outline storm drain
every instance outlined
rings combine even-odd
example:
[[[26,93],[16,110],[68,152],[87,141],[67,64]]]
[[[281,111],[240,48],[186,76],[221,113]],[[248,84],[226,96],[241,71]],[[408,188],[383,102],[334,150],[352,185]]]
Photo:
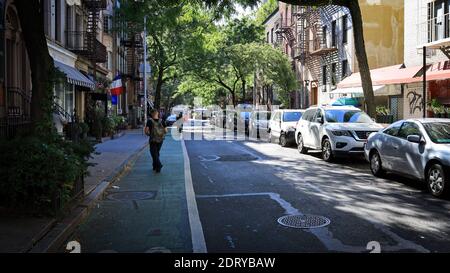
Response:
[[[323,227],[329,225],[331,221],[327,218],[322,216],[312,215],[289,215],[278,218],[278,223],[284,226],[294,228],[305,229],[318,228]]]
[[[219,157],[218,161],[248,161],[257,160],[258,158],[250,154],[239,154],[235,155],[219,155]]]
[[[154,199],[156,196],[156,191],[125,191],[121,192],[117,192],[111,193],[107,195],[107,199],[112,200],[119,201],[140,200],[145,200]]]

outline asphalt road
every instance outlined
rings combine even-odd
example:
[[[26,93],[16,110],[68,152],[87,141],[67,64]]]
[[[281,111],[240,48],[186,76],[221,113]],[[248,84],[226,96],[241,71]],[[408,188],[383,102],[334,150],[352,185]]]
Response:
[[[264,141],[242,140],[236,141],[232,135],[224,138],[222,133],[214,135],[210,126],[205,126],[205,136],[186,141],[186,145],[190,159],[192,176],[200,218],[202,224],[208,252],[369,252],[379,245],[381,252],[450,252],[450,201],[437,199],[428,194],[424,186],[418,182],[394,176],[383,179],[373,177],[363,158],[340,160],[332,164],[322,161],[317,154],[300,155],[295,148],[285,148]],[[282,226],[277,221],[279,217],[296,214],[324,216],[331,221],[329,226],[311,229],[300,229]],[[185,128],[185,138],[193,138],[191,132],[202,130],[198,127]]]

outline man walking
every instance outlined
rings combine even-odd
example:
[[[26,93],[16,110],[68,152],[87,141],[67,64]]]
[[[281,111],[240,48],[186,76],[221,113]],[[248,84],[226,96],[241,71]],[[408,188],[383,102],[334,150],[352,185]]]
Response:
[[[166,127],[163,121],[159,117],[159,112],[155,109],[150,110],[150,119],[146,122],[145,133],[149,136],[149,140],[150,152],[152,157],[153,165],[153,170],[158,173],[160,172],[163,166],[160,161],[160,150],[162,146],[166,132]]]

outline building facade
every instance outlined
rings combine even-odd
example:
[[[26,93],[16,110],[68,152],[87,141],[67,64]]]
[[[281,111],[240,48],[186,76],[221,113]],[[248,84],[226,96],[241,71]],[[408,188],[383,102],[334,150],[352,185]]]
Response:
[[[0,107],[0,137],[6,137],[14,135],[19,131],[26,130],[31,120],[30,114],[31,92],[31,78],[29,62],[25,44],[23,37],[17,10],[12,0],[2,0],[0,3],[0,20],[2,21],[0,25]]]
[[[54,66],[65,76],[54,84],[54,104],[55,112],[54,119],[60,123],[79,122],[90,122],[89,110],[96,105],[104,108],[106,114],[116,114],[123,115],[128,119],[130,124],[136,125],[139,120],[139,116],[141,103],[138,96],[141,92],[142,86],[142,80],[139,76],[138,67],[142,59],[142,38],[129,49],[129,43],[127,25],[117,14],[121,3],[117,0],[43,0],[42,4],[44,15],[44,29],[50,56],[54,59]],[[20,23],[13,0],[2,0],[0,4],[0,18],[3,22],[0,26],[0,84],[0,124],[2,136],[12,136],[22,127],[27,127],[31,120],[30,114],[31,92],[31,76],[27,53],[21,30]],[[116,104],[112,105],[109,89],[111,82],[117,75],[123,78],[124,91],[119,97]],[[58,130],[62,131],[62,126],[57,126]]]
[[[276,32],[283,51],[290,58],[300,86],[299,90],[292,90],[290,108],[305,108],[310,105],[330,103],[341,96],[362,97],[362,87],[347,94],[348,90],[341,90],[338,85],[343,80],[351,74],[359,71],[355,53],[351,15],[348,8],[330,5],[319,7],[293,6],[279,2],[277,27]],[[404,48],[403,25],[404,19],[403,0],[381,1],[359,0],[363,19],[364,38],[370,70],[403,63],[403,52]],[[384,98],[377,98],[378,103],[386,103],[388,96],[383,92]],[[270,38],[270,33],[266,27],[266,36]]]
[[[448,54],[450,46],[450,1],[446,0],[413,0],[405,2],[405,39],[404,60],[406,66],[422,66],[423,62],[424,52],[423,48],[426,48],[425,53],[427,69],[426,101],[436,100],[437,102],[445,107],[450,107],[450,70],[449,61],[450,55]],[[403,94],[404,110],[404,117],[422,117],[424,113],[423,102],[423,83],[419,82],[405,85],[405,90]],[[425,111],[427,116],[434,115],[429,111]]]

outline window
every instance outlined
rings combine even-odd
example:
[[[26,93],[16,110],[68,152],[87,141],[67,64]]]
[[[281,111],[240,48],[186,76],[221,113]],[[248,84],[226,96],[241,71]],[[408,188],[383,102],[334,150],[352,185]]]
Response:
[[[325,47],[327,47],[327,26],[323,26],[322,29],[322,33],[323,37],[322,38],[322,42]]]
[[[336,76],[337,68],[337,63],[332,63],[332,75],[331,82],[332,80],[332,85],[336,85],[336,78],[337,74]]]
[[[327,122],[334,123],[372,123],[374,122],[365,112],[357,110],[325,110],[325,115]]]
[[[105,15],[103,19],[104,20],[103,23],[103,31],[107,34],[112,34],[112,17],[109,15]]]
[[[281,113],[280,112],[276,112],[274,116],[274,121],[280,121],[281,119]]]
[[[274,42],[273,35],[274,37],[273,32],[274,34],[274,30],[272,27],[271,32],[270,36],[272,37],[270,37],[271,41],[270,41],[273,45]]]
[[[266,35],[266,42],[269,43],[270,43],[269,36],[269,32],[267,32]]]
[[[343,60],[342,63],[342,78],[345,78],[347,76],[348,66],[348,60]]]
[[[309,109],[311,110],[307,110],[303,115],[301,119],[305,120],[306,121],[312,121],[313,118],[316,111],[316,109]]]
[[[427,133],[431,139],[434,143],[439,143],[446,144],[450,143],[450,123],[446,122],[435,122],[431,123],[425,123],[423,124],[425,128]]]
[[[398,133],[398,137],[406,139],[409,135],[422,135],[419,128],[415,123],[411,122],[405,122],[401,127],[400,131]]]
[[[61,27],[62,23],[61,18],[61,5],[60,1],[56,0],[54,2],[54,22],[53,20],[55,35],[55,39],[56,41],[61,42]]]
[[[391,136],[397,136],[398,133],[403,123],[404,122],[400,121],[393,124],[384,130],[383,133],[384,133]]]
[[[333,21],[332,24],[332,31],[331,29],[332,33],[331,32],[332,37],[331,37],[332,39],[332,47],[336,47],[336,21]]]
[[[323,66],[322,69],[322,84],[325,85],[327,84],[327,66]]]
[[[428,19],[427,23],[428,31],[428,42],[431,42],[439,40],[450,37],[450,23],[448,19],[449,10],[450,6],[450,0],[437,0],[435,1],[429,1],[428,6]]]
[[[318,118],[319,119],[323,120],[323,114],[321,109],[317,109],[316,114],[315,112],[315,116],[314,116],[312,121],[315,122],[316,122]]]
[[[283,115],[283,121],[286,122],[296,122],[301,118],[302,114],[301,112],[285,112]]]
[[[348,15],[344,15],[342,18],[342,41],[344,44],[347,43],[348,39],[348,21]]]

